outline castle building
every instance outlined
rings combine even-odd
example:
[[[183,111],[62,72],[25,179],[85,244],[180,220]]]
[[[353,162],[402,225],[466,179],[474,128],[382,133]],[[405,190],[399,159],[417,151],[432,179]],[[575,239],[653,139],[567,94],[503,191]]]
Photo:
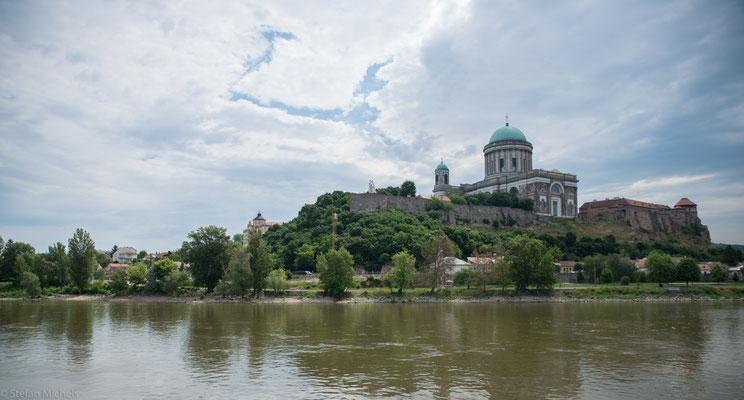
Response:
[[[275,225],[283,225],[283,222],[267,222],[260,212],[259,212],[255,218],[250,222],[248,223],[247,227],[243,232],[243,246],[247,246],[249,238],[250,231],[258,231],[262,234],[266,233],[269,228]]]
[[[532,168],[532,156],[533,146],[519,129],[510,126],[507,118],[506,125],[493,132],[488,143],[484,147],[484,179],[475,183],[456,186],[450,185],[450,170],[442,161],[435,169],[434,195],[444,195],[449,192],[465,194],[505,192],[521,198],[531,198],[534,202],[534,214],[567,218],[577,218],[577,179],[575,175],[563,173],[556,170],[549,171]]]

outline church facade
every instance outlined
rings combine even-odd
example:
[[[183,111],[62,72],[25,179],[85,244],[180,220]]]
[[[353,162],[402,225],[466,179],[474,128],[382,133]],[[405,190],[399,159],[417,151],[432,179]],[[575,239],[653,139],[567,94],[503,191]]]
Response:
[[[498,129],[492,134],[488,143],[484,147],[484,179],[475,183],[456,186],[450,184],[450,169],[442,162],[435,168],[435,182],[433,195],[445,195],[449,192],[460,194],[490,193],[503,192],[515,195],[520,198],[531,198],[534,202],[534,214],[566,218],[577,218],[577,179],[575,175],[560,172],[554,169],[550,171],[532,168],[532,156],[533,146],[519,129],[509,126],[508,119],[506,125]]]

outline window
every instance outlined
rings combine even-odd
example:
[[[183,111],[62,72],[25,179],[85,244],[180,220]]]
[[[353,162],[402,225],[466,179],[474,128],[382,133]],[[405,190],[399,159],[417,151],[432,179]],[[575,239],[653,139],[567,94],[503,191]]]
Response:
[[[445,173],[444,176],[444,184],[449,184],[448,181],[448,174]]]
[[[435,185],[439,184],[439,175],[437,175],[439,174],[435,175]]]
[[[516,171],[517,169],[517,160],[516,158],[512,158],[512,171]]]
[[[504,170],[504,159],[502,158],[500,158],[499,168],[499,172],[503,172]]]
[[[555,183],[551,186],[551,190],[549,190],[553,193],[559,194],[563,193],[562,188],[558,183]]]

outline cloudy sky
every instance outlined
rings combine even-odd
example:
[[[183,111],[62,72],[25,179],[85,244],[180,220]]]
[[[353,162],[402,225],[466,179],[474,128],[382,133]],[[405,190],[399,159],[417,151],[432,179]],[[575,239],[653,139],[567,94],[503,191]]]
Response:
[[[128,245],[153,252],[178,248],[190,230],[213,223],[238,234],[260,210],[269,221],[288,221],[319,195],[332,190],[364,192],[371,178],[380,187],[414,179],[419,193],[432,193],[434,169],[442,158],[449,166],[453,183],[471,183],[483,178],[483,148],[493,131],[504,124],[504,115],[534,143],[534,167],[577,174],[580,202],[619,196],[671,205],[684,196],[698,203],[700,216],[717,242],[744,244],[744,4],[739,1],[564,1],[500,1],[280,2],[208,2],[72,1],[0,1],[0,236],[33,244],[40,252],[55,241],[66,242],[78,226],[89,230],[99,249]]]

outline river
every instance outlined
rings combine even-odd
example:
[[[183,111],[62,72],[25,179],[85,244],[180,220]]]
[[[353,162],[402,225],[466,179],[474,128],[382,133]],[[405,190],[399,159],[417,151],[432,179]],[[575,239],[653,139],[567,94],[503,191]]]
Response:
[[[246,398],[577,398],[596,399],[629,398],[742,398],[744,392],[744,303],[707,303],[461,304],[208,304],[0,301],[0,398],[68,398],[91,399],[190,398],[223,399]]]

